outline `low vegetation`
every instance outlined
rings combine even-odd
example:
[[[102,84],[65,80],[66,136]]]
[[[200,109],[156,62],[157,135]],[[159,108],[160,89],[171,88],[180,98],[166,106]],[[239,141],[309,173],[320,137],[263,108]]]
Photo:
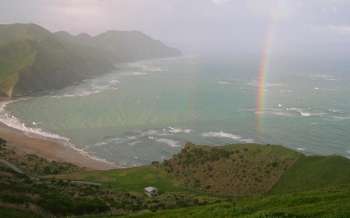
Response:
[[[143,193],[145,187],[149,186],[153,186],[158,188],[162,193],[169,192],[182,192],[186,191],[186,187],[178,182],[175,178],[167,173],[163,168],[156,166],[143,166],[141,167],[136,167],[132,168],[115,170],[103,171],[92,171],[80,172],[69,174],[55,176],[52,178],[60,179],[64,179],[86,181],[91,181],[101,183],[104,187],[109,188],[115,191],[123,191],[130,192]]]
[[[83,173],[84,169],[78,167],[72,164],[68,163],[59,163],[55,161],[49,161],[36,155],[32,154],[20,154],[14,151],[13,148],[8,147],[5,140],[0,139],[0,160],[4,160],[10,163],[28,175],[35,176],[51,175],[55,174],[70,173],[78,171]]]
[[[350,217],[350,160],[336,156],[307,156],[280,146],[268,145],[229,145],[221,147],[212,147],[187,144],[181,152],[169,160],[147,166],[105,171],[89,171],[64,163],[51,162],[32,155],[26,155],[21,158],[7,146],[5,141],[0,140],[0,159],[7,162],[0,162],[0,217],[23,217],[24,212],[29,217],[61,217],[70,216],[98,218],[117,217],[193,217],[203,218],[224,217]],[[159,191],[159,196],[148,197],[143,193],[146,186],[155,186]],[[24,171],[24,174],[16,172],[8,163]],[[52,170],[44,170],[47,166]]]
[[[144,212],[123,217],[125,218],[197,218],[228,218],[232,217],[257,218],[278,218],[282,217],[291,218],[305,218],[340,217],[350,217],[350,186],[342,186],[338,187],[313,191],[291,194],[275,195],[264,197],[247,198],[216,204],[201,206],[156,212]],[[88,218],[116,218],[112,216],[92,216]]]
[[[320,188],[325,188],[330,186],[350,184],[350,160],[344,157],[336,156],[310,156],[300,158],[282,177],[273,189],[271,193],[281,193],[298,192],[302,191],[315,189]]]
[[[298,153],[279,146],[268,145],[264,146],[252,144],[240,145],[229,145],[222,147],[199,146],[191,144],[187,144],[182,151],[171,159],[164,162],[164,167],[168,173],[180,180],[189,187],[195,188],[212,194],[234,196],[244,196],[262,194],[268,192],[278,182],[280,178],[302,155]]]

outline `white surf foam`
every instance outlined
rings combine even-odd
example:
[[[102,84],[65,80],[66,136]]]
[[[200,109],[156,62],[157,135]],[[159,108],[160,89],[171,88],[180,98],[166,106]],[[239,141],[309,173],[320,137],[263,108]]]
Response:
[[[145,62],[141,62],[129,63],[128,66],[131,67],[136,68],[143,72],[160,72],[165,71],[167,70],[160,67],[160,66],[156,64],[149,61]]]
[[[86,151],[77,147],[73,144],[71,143],[69,138],[64,137],[57,134],[42,130],[41,128],[35,128],[29,127],[23,122],[18,119],[18,118],[6,111],[6,106],[12,103],[19,101],[25,100],[28,98],[24,98],[22,99],[14,100],[2,102],[0,102],[0,122],[9,127],[20,131],[24,133],[26,136],[31,137],[36,137],[43,138],[60,142],[65,146],[69,147],[74,150],[78,152],[82,155],[91,159],[107,163],[108,164],[115,164],[113,163],[108,161],[104,159],[99,158],[90,154]]]
[[[137,145],[138,144],[142,143],[142,141],[138,140],[137,141],[133,141],[128,143],[128,145],[133,146]]]
[[[86,97],[94,95],[110,90],[118,90],[117,84],[121,83],[120,82],[120,81],[116,79],[112,79],[107,81],[104,80],[108,80],[104,77],[102,77],[102,78],[90,80],[85,80],[84,83],[74,87],[69,87],[63,90],[63,94],[60,95],[60,94],[52,96],[52,97],[57,98],[67,98],[82,97]]]
[[[181,143],[178,141],[166,138],[155,138],[155,141],[159,143],[163,143],[171,147],[175,148],[177,147],[181,147]]]
[[[144,72],[128,72],[126,73],[121,74],[124,76],[145,76],[150,75],[148,73]]]
[[[210,132],[202,133],[203,138],[204,137],[217,138],[226,138],[241,142],[246,143],[252,143],[255,141],[252,139],[246,139],[238,135],[232,134],[233,133],[228,133],[221,131],[219,132]]]
[[[331,81],[335,81],[338,79],[335,76],[326,74],[312,74],[314,75],[310,75],[310,78],[313,80],[322,80]]]
[[[292,111],[297,112],[300,116],[305,117],[316,117],[314,116],[320,117],[324,115],[326,115],[326,113],[320,112],[313,112],[305,111],[305,110],[301,108],[292,107],[290,108],[286,108],[286,111]]]
[[[168,127],[168,131],[171,133],[175,134],[182,133],[187,133],[187,134],[192,132],[194,130],[190,129],[184,129],[180,128]]]
[[[7,105],[18,101],[24,100],[26,99],[20,99],[18,100],[8,101],[0,103],[0,122],[4,123],[6,126],[22,131],[27,135],[29,136],[34,134],[36,136],[41,136],[47,138],[55,139],[58,140],[69,141],[69,139],[56,134],[44,131],[40,128],[32,128],[25,125],[24,122],[20,121],[18,118],[6,111],[6,107]]]
[[[339,121],[350,120],[350,116],[333,116],[331,117],[334,121],[335,120]]]
[[[298,151],[302,152],[305,151],[305,148],[301,147],[298,147],[297,150]]]

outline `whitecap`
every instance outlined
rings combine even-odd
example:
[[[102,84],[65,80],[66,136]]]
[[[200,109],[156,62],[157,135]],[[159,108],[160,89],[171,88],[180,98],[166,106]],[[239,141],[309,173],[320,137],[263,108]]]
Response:
[[[331,81],[335,81],[338,79],[332,75],[324,74],[312,74],[314,75],[310,75],[310,78],[313,80],[322,80]]]
[[[338,109],[334,109],[330,108],[329,110],[328,108],[328,112],[342,114],[344,114],[344,111]]]
[[[309,117],[316,116],[320,117],[326,114],[326,113],[319,112],[315,112],[311,113],[313,112],[304,111],[304,109],[293,107],[289,108],[286,108],[287,111],[292,111],[296,112],[303,117]]]
[[[128,136],[127,138],[130,140],[136,140],[137,138],[137,136]]]
[[[109,144],[106,142],[99,142],[93,145],[96,147],[99,147],[104,146]]]
[[[180,128],[168,127],[169,130],[168,131],[173,134],[183,133],[187,133],[187,134],[192,132],[194,130],[190,129],[184,129]]]
[[[177,147],[181,147],[180,141],[179,143],[178,141],[166,138],[156,138],[155,141],[159,143],[163,143],[169,146],[174,148]]]
[[[120,81],[116,79],[114,79],[110,81],[110,85],[111,84],[115,85],[120,83]]]
[[[273,115],[287,117],[292,117],[293,115],[287,112],[283,111],[272,111],[268,113]]]
[[[145,76],[150,75],[148,73],[144,72],[133,72],[127,75],[136,76]]]
[[[297,150],[298,151],[302,152],[305,151],[305,148],[301,147],[298,147]]]
[[[335,120],[342,121],[346,120],[350,120],[350,116],[333,116],[330,118],[333,118]]]
[[[137,141],[133,141],[128,143],[128,145],[133,146],[134,146],[143,142],[138,140]]]
[[[153,72],[159,72],[166,71],[166,69],[160,68],[162,67],[156,65],[149,62],[145,63],[147,62],[137,62],[128,64],[130,68],[131,67],[133,67],[142,70],[140,71]]]
[[[245,139],[238,135],[232,134],[233,133],[228,133],[221,131],[219,132],[210,132],[202,133],[203,138],[204,137],[217,138],[226,138],[241,142],[246,143],[252,143],[255,141],[252,139]]]
[[[106,85],[100,85],[92,84],[91,83],[89,87],[81,88],[83,87],[76,87],[73,91],[69,91],[62,95],[55,95],[51,97],[58,98],[69,98],[82,97],[86,97],[98,94],[105,91],[110,90],[118,90],[118,87],[115,87],[115,83],[111,83]]]

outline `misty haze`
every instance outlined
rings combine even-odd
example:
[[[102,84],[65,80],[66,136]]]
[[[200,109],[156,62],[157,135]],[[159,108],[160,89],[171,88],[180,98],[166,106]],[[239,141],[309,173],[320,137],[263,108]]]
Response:
[[[343,0],[265,0],[186,0],[38,0],[34,1],[2,0],[0,4],[0,217],[190,217],[350,217],[350,86],[350,2]]]

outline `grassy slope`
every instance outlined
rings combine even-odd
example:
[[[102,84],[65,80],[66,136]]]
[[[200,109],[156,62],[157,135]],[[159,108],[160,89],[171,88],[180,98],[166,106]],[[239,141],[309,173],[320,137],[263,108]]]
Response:
[[[143,192],[143,188],[149,186],[155,186],[162,192],[172,192],[185,191],[195,193],[208,193],[216,195],[225,195],[234,196],[258,194],[264,193],[270,190],[284,172],[302,155],[294,151],[278,146],[264,146],[252,144],[246,145],[230,145],[218,148],[205,146],[200,146],[189,144],[180,154],[176,155],[170,160],[159,166],[146,166],[133,168],[112,170],[108,171],[95,171],[56,176],[56,178],[74,180],[78,180],[98,182],[102,183],[106,187],[111,188],[116,191],[122,191]]]
[[[303,156],[296,152],[280,146],[268,145],[265,146],[253,144],[237,145],[230,145],[222,147],[212,147],[187,144],[182,152],[172,158],[164,163],[165,168],[168,172],[181,181],[189,186],[209,193],[221,195],[238,196],[256,195],[268,192],[277,182],[281,176],[298,158]]]
[[[263,196],[258,196],[235,198],[210,198],[213,194],[217,197],[217,193],[210,190],[196,189],[187,183],[183,183],[182,173],[178,179],[173,172],[167,172],[169,163],[164,166],[158,165],[106,171],[81,172],[63,175],[49,176],[61,182],[46,182],[50,184],[62,184],[65,188],[69,187],[67,180],[79,180],[99,182],[102,186],[100,191],[94,190],[104,201],[109,202],[113,208],[120,210],[119,215],[124,213],[135,214],[130,217],[226,217],[350,217],[350,160],[338,156],[318,157],[308,157],[279,146],[241,145],[231,145],[218,148],[191,145],[183,154],[172,159],[176,161],[173,170],[179,170],[178,166],[186,165],[195,170],[191,177],[208,181],[211,177],[201,177],[207,173],[208,163],[215,163],[225,158],[224,164],[212,164],[220,174],[213,176],[219,184],[224,181],[220,176],[224,177],[232,168],[237,169],[227,159],[231,161],[232,157],[238,158],[237,153],[244,156],[244,166],[247,170],[246,176],[252,175],[249,168],[255,169],[258,164],[264,171],[266,166],[270,170],[276,170],[284,173],[280,180],[271,191]],[[154,199],[144,198],[143,188],[147,186],[154,186],[159,188],[161,195]],[[295,164],[284,171],[279,171],[287,167],[281,163],[292,158],[296,160]],[[51,191],[57,196],[61,187],[55,185]],[[74,193],[82,191],[79,187],[72,187],[69,191]],[[222,185],[231,195],[232,186]],[[60,204],[61,200],[54,198],[52,205]],[[38,204],[52,212],[50,205]],[[77,214],[80,210],[75,209],[66,213]],[[111,190],[114,194],[113,198],[108,197]],[[93,217],[104,218],[107,216],[90,216]],[[165,210],[179,207],[183,209]],[[218,200],[223,203],[212,204]],[[181,172],[187,172],[187,170],[182,168]],[[204,191],[207,191],[207,196],[203,195]],[[199,205],[193,208],[187,206]],[[196,174],[197,171],[206,173]],[[88,199],[89,195],[83,192]],[[238,162],[242,162],[241,156]],[[138,212],[146,209],[143,213]],[[158,211],[153,213],[149,210]],[[77,208],[72,204],[72,208]]]
[[[172,210],[167,210],[154,213],[148,212],[133,215],[127,217],[172,217],[176,218],[189,217],[207,218],[218,217],[350,217],[350,161],[346,158],[335,156],[319,157],[321,156],[313,156],[307,157],[279,146],[239,145],[231,145],[219,148],[228,151],[233,151],[231,150],[249,148],[244,154],[252,159],[263,160],[260,158],[268,158],[268,160],[275,156],[287,158],[298,157],[297,161],[283,175],[272,191],[264,196],[258,197],[241,198],[232,202],[228,201],[225,203]],[[187,164],[191,165],[192,161],[196,162],[205,169],[208,159],[216,158],[203,153],[199,157],[193,156],[181,157],[182,164]],[[133,177],[137,177],[137,173],[143,174],[143,170],[148,168],[139,168],[131,174],[125,173]],[[206,146],[194,146],[198,148],[218,154],[220,154]],[[126,187],[129,185],[120,183],[120,185]],[[104,218],[107,216],[96,216],[99,218]],[[233,166],[227,164],[227,169]],[[286,193],[286,192],[297,191],[294,193]],[[197,177],[193,173],[191,177]],[[226,190],[231,190],[229,186]],[[154,183],[156,187],[159,184]],[[126,173],[129,169],[124,170]],[[178,156],[173,159],[180,158]]]
[[[312,156],[300,158],[285,174],[284,174],[276,186],[273,188],[272,193],[282,193],[289,192],[302,191],[325,187],[335,185],[350,184],[350,160],[343,157],[337,156]]]
[[[32,65],[35,60],[36,52],[33,48],[31,41],[19,41],[15,43],[10,43],[5,46],[0,47],[0,90],[3,94],[11,96],[12,91],[16,84],[19,78],[20,71]]]
[[[102,183],[106,187],[110,188],[116,191],[120,191],[137,192],[142,193],[144,188],[148,186],[153,186],[158,187],[160,192],[171,192],[186,191],[185,187],[180,185],[173,177],[169,175],[162,169],[158,167],[152,166],[145,166],[141,167],[137,167],[133,168],[116,170],[104,171],[95,171],[79,173],[74,174],[57,176],[56,178],[76,180],[80,180],[98,182]]]
[[[211,218],[234,217],[245,217],[249,218],[262,217],[316,217],[350,217],[350,187],[348,186],[315,191],[280,195],[273,195],[268,197],[250,198],[244,199],[234,202],[229,202],[211,205],[163,211],[154,213],[150,212],[145,212],[125,217],[144,218],[149,218],[153,217],[164,218],[185,218],[189,217],[198,218]],[[91,218],[106,218],[112,216],[91,216]]]

